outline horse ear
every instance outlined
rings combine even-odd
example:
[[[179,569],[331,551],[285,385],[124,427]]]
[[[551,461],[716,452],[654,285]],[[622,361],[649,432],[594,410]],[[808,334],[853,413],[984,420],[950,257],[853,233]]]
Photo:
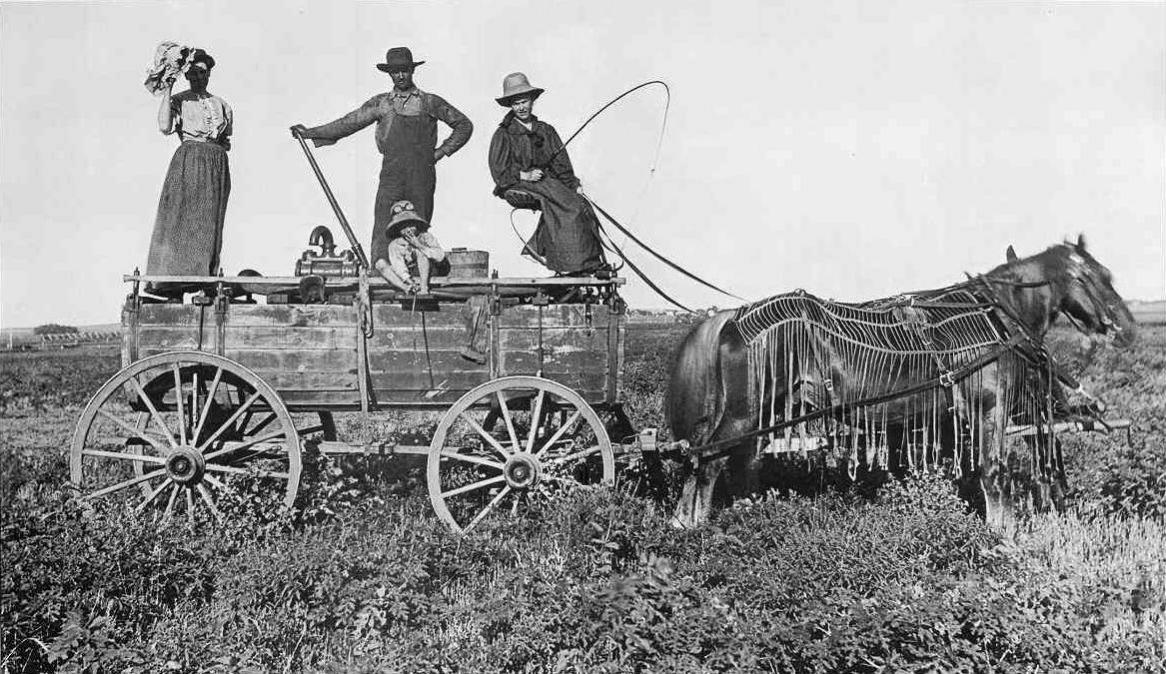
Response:
[[[1006,260],[1009,264],[1018,260],[1018,258],[1012,245],[1009,245],[1006,250]]]
[[[1079,249],[1083,251],[1086,249],[1086,241],[1083,233],[1080,233],[1078,237],[1077,244],[1076,244]]]

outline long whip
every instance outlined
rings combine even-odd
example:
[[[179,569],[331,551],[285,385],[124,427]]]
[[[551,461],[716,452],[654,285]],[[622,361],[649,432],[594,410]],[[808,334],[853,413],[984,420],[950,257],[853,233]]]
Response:
[[[595,202],[587,194],[580,194],[591,206],[613,224],[620,231],[645,250],[663,262],[671,268],[706,287],[743,302],[749,302],[743,298],[723,289],[693,274],[656,251],[639,239]]]

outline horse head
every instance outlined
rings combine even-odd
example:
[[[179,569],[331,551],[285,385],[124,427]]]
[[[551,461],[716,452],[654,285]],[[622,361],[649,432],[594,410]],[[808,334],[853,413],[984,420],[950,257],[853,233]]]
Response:
[[[1080,235],[1077,241],[1058,244],[1031,258],[1019,259],[1010,245],[1006,251],[1007,263],[989,273],[999,279],[1010,275],[1020,280],[1020,285],[1032,288],[1049,302],[1050,321],[1057,313],[1064,315],[1084,333],[1112,336],[1117,345],[1128,346],[1136,339],[1137,325],[1125,302],[1112,286],[1112,273],[1088,252],[1084,237]]]

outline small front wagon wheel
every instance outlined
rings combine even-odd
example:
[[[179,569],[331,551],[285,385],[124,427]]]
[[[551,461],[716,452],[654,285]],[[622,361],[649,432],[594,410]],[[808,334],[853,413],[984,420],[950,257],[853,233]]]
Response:
[[[165,519],[180,513],[193,521],[200,512],[220,517],[222,503],[246,498],[245,504],[272,512],[295,503],[301,472],[301,441],[291,416],[275,391],[250,370],[225,357],[193,351],[159,353],[136,362],[117,373],[94,394],[78,420],[70,450],[70,477],[82,500],[107,499],[120,501],[138,511],[159,511]]]
[[[536,507],[553,494],[566,492],[585,485],[610,485],[614,483],[614,456],[610,440],[599,416],[578,393],[556,382],[532,376],[513,376],[490,381],[466,393],[444,415],[430,443],[427,471],[429,497],[438,517],[458,532],[467,531],[495,511],[517,513],[522,507]]]

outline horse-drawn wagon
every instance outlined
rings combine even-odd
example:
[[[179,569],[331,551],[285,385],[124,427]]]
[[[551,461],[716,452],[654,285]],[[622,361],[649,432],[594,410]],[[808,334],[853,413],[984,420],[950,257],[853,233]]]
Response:
[[[425,455],[431,500],[439,517],[455,529],[469,528],[498,507],[516,510],[542,492],[613,481],[616,462],[608,425],[627,426],[618,398],[624,335],[624,304],[618,293],[623,278],[499,278],[495,276],[435,278],[432,297],[419,298],[394,291],[382,281],[365,277],[174,277],[133,275],[122,317],[122,369],[99,389],[80,416],[71,447],[71,477],[84,497],[127,497],[135,509],[195,515],[200,509],[215,515],[233,480],[244,480],[282,505],[292,506],[299,491],[307,437],[324,453]],[[336,413],[360,413],[366,431],[373,413],[389,409],[428,410],[442,414],[429,444],[420,447],[371,437],[352,443],[337,437]],[[197,292],[189,303],[156,302],[141,292],[143,283],[180,283]],[[267,304],[254,301],[255,293],[267,295]]]

